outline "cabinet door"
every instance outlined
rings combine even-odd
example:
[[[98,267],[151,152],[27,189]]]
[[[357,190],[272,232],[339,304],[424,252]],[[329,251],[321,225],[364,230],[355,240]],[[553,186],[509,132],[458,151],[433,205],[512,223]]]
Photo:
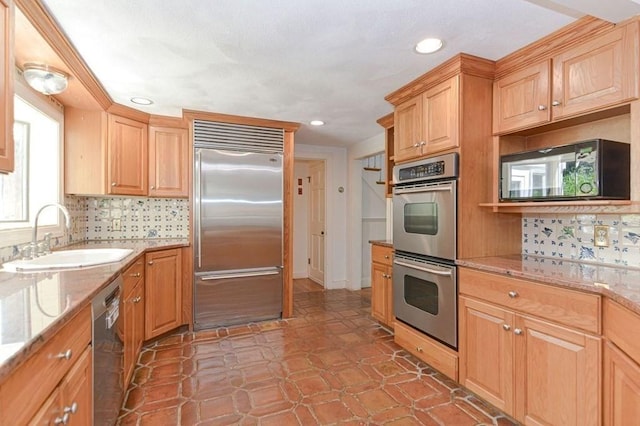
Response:
[[[168,197],[188,197],[189,152],[188,129],[149,126],[149,196]]]
[[[514,401],[513,365],[514,359],[513,336],[514,317],[513,313],[500,308],[460,296],[460,330],[459,351],[461,359],[460,368],[460,382],[466,387],[479,395],[503,411],[512,413]]]
[[[13,74],[14,66],[13,49],[14,39],[13,35],[14,7],[13,0],[0,0],[0,35],[1,39],[0,44],[0,172],[4,172],[11,173],[14,169],[14,151],[13,128]]]
[[[622,27],[559,55],[553,58],[553,82],[552,113],[554,118],[562,118],[630,100],[638,96],[637,78],[638,46],[637,22]]]
[[[371,287],[372,285],[371,301],[372,317],[380,322],[387,323],[387,283],[388,279],[387,276],[388,266],[373,262],[372,266]]]
[[[457,147],[459,146],[459,76],[456,76],[428,90],[422,95],[423,99],[422,103],[423,115],[422,119],[423,129],[422,134],[426,145],[423,149],[422,154],[429,154]]]
[[[600,421],[600,387],[601,339],[568,329],[523,316],[517,316],[514,333],[516,355],[515,381],[522,390],[516,393],[515,417],[526,424],[576,426],[598,425]]]
[[[420,143],[424,141],[422,137],[422,96],[417,96],[397,106],[394,113],[394,143],[395,141],[394,153],[395,163],[405,161],[420,156],[421,151],[421,147]]]
[[[604,348],[604,393],[603,397],[604,403],[604,424],[608,426],[623,426],[629,424],[630,419],[640,419],[640,367],[636,363],[610,342],[607,342]]]
[[[181,325],[182,292],[181,279],[181,249],[176,249],[153,252],[146,254],[145,283],[145,340],[152,338],[171,330]]]
[[[60,424],[63,420],[61,412],[60,390],[57,386],[52,393],[28,423],[29,426],[36,426]]]
[[[386,270],[387,278],[385,284],[385,300],[386,304],[385,309],[385,321],[386,325],[393,329],[394,329],[395,318],[393,306],[393,288],[392,271],[392,267],[388,266],[387,265]]]
[[[69,418],[68,425],[76,425],[80,426],[92,424],[93,416],[92,398],[93,390],[92,359],[92,348],[88,347],[61,384],[61,390],[62,412],[69,414]]]
[[[147,163],[148,159],[147,149],[148,145],[147,134],[147,125],[130,119],[110,114],[108,125],[108,174],[109,194],[130,195],[146,195],[147,191],[148,173]]]
[[[145,288],[144,281],[141,281],[136,287],[132,295],[132,300],[134,305],[133,314],[134,323],[133,326],[133,358],[134,367],[142,347],[143,342],[145,339]]]
[[[135,362],[134,357],[135,345],[134,341],[135,331],[135,321],[134,300],[135,286],[132,291],[122,299],[121,314],[123,318],[123,333],[124,353],[123,357],[124,375],[125,388],[130,382],[131,376],[133,372]]]
[[[549,122],[551,118],[550,97],[550,60],[530,66],[520,71],[508,75],[494,82],[493,87],[493,132],[497,134],[542,124]]]

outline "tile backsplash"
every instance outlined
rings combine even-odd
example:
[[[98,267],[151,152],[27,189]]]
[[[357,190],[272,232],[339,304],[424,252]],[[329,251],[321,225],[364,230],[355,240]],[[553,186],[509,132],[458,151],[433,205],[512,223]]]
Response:
[[[189,203],[188,199],[156,198],[93,197],[72,196],[67,195],[64,202],[72,217],[71,230],[66,230],[63,236],[52,239],[52,247],[61,247],[77,242],[87,240],[134,239],[163,238],[187,238],[189,234]],[[0,264],[20,256],[20,248],[30,241],[25,241],[20,244],[0,247]],[[120,230],[114,230],[114,223],[119,222]]]
[[[625,214],[621,215],[607,214],[567,214],[565,215],[527,215],[522,217],[522,250],[523,254],[596,263],[619,265],[640,268],[640,214]],[[595,245],[594,233],[596,226],[604,226],[608,232],[608,247],[600,247]]]

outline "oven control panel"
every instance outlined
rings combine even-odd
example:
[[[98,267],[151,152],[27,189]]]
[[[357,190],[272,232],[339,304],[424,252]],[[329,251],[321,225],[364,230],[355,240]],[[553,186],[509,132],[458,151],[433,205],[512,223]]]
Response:
[[[452,153],[436,157],[433,157],[412,162],[413,163],[402,164],[394,167],[393,180],[394,184],[400,184],[405,183],[458,177],[458,153]]]

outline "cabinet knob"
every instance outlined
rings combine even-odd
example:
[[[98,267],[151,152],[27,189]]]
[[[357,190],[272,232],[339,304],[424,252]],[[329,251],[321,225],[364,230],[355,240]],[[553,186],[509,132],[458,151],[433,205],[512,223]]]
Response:
[[[56,417],[54,420],[54,424],[61,424],[65,425],[68,424],[70,415],[69,413],[64,413],[63,416],[59,417]]]
[[[420,147],[420,143],[418,142],[417,142],[412,146],[415,148],[416,148]]]
[[[553,100],[552,102],[552,106],[555,106],[553,107],[561,105],[561,102],[557,100]]]
[[[506,324],[502,324],[504,325],[502,326],[505,331],[509,331],[511,329],[510,325]]]
[[[508,295],[509,295],[510,298],[514,298],[518,297],[518,293],[515,291],[509,291]]]
[[[72,351],[73,350],[69,349],[64,352],[62,352],[54,356],[54,358],[59,359],[70,360],[72,356]]]
[[[65,406],[63,410],[64,414],[65,413],[75,414],[76,413],[78,409],[78,405],[77,402],[74,401],[70,406]]]
[[[148,265],[153,265],[154,261],[153,263],[153,260],[149,260],[151,261],[148,261]]]
[[[136,278],[141,276],[141,273],[139,272],[135,273],[130,274],[131,277],[135,277]]]
[[[153,190],[155,190],[155,185],[152,185],[150,189]]]
[[[421,141],[420,144],[420,146],[422,146],[426,145],[426,141]]]
[[[416,351],[420,353],[423,353],[424,351],[422,347],[416,347]]]
[[[547,110],[547,106],[545,105],[539,105],[538,108],[539,111],[543,111]]]
[[[112,182],[111,185],[113,187],[117,186],[117,183],[116,182]]]
[[[133,303],[138,303],[143,299],[139,296],[138,296],[133,299],[132,300]]]
[[[388,255],[384,255],[384,256],[385,259],[389,259],[389,256]]]
[[[523,333],[523,331],[521,329],[517,328],[515,329],[514,330],[514,334],[518,335],[522,335]]]

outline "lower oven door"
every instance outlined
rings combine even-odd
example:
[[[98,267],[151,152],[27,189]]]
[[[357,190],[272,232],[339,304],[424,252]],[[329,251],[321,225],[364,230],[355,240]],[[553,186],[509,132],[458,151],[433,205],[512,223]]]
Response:
[[[455,266],[427,260],[416,256],[397,252],[394,256],[393,275],[393,290],[394,310],[396,318],[438,340],[452,348],[457,350],[457,279]]]
[[[454,180],[435,183],[423,183],[395,187],[393,193],[393,229],[394,249],[431,257],[435,257],[454,261],[456,257],[457,182]]]

